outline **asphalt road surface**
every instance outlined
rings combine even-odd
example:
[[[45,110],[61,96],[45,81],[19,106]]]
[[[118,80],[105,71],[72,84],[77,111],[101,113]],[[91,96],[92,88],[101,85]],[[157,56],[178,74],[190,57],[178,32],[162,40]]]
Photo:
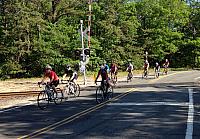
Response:
[[[16,108],[7,109],[6,111],[1,110],[0,115],[0,139],[15,138],[61,139],[200,139],[200,88],[198,87],[197,80],[200,79],[200,71],[185,71],[181,72],[173,72],[158,79],[154,79],[153,76],[149,76],[146,80],[139,77],[135,77],[132,82],[128,83],[119,81],[117,85],[114,89],[114,98],[111,100],[97,105],[95,101],[95,92],[96,86],[86,88],[81,93],[81,97],[77,98],[72,98],[68,101],[64,102],[60,105],[51,104],[46,110],[40,110],[35,103],[31,105],[26,105]]]

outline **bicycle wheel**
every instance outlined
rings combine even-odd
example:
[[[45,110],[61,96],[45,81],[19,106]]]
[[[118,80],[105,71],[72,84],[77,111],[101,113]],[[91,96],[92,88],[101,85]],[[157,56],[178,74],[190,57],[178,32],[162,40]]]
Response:
[[[147,78],[148,76],[148,71],[145,71],[144,73],[144,77]]]
[[[77,97],[79,97],[80,93],[80,88],[79,84],[75,84],[74,87],[74,95]]]
[[[163,72],[163,76],[164,74],[167,75],[167,71],[168,73],[167,68],[164,68]]]
[[[109,87],[108,90],[107,94],[107,98],[108,100],[113,98],[113,87]]]
[[[63,94],[62,90],[56,90],[58,91],[53,93],[54,103],[57,104],[57,105],[62,103],[63,98]]]
[[[158,71],[155,71],[155,76],[154,74],[155,79],[158,78]]]
[[[168,72],[168,70],[167,68],[165,73],[166,73],[167,76]]]
[[[131,82],[133,77],[132,73],[128,73],[127,79],[127,83],[129,80]]]
[[[98,103],[102,103],[104,100],[104,92],[101,87],[98,87],[96,90],[96,102]]]
[[[127,84],[130,80],[131,82],[131,73],[128,73],[127,78]]]
[[[127,76],[127,84],[129,81],[129,76]]]
[[[39,108],[43,110],[46,109],[49,104],[49,99],[48,95],[46,91],[41,91],[38,95],[37,101],[38,105]]]
[[[66,100],[68,100],[69,96],[69,88],[67,87],[65,87],[63,91],[63,98]]]
[[[116,76],[115,74],[114,79],[115,85],[117,82],[117,74]]]

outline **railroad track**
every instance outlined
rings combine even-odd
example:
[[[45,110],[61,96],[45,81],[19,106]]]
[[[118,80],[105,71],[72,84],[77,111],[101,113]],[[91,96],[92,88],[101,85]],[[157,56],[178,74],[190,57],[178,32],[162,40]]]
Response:
[[[27,91],[25,92],[10,92],[0,93],[0,98],[7,97],[19,96],[23,96],[34,95],[39,95],[37,94],[41,91]]]

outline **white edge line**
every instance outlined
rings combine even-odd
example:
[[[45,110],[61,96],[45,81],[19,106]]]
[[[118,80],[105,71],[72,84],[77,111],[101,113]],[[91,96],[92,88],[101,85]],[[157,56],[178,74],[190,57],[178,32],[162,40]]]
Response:
[[[13,108],[8,108],[6,109],[5,107],[5,110],[0,110],[0,113],[6,112],[17,109],[18,108],[30,105],[35,104],[37,103],[35,102],[29,102],[31,103],[27,103],[23,104],[25,103],[17,105],[12,107]]]
[[[187,127],[186,132],[185,139],[192,139],[193,133],[193,117],[194,113],[193,98],[193,89],[188,89],[189,95],[189,108],[188,112]]]
[[[163,105],[170,106],[187,106],[190,104],[188,103],[180,103],[166,102],[148,102],[144,103],[111,103],[106,105],[115,106],[159,106]]]
[[[196,78],[194,79],[196,80],[200,79],[200,77],[198,77]]]

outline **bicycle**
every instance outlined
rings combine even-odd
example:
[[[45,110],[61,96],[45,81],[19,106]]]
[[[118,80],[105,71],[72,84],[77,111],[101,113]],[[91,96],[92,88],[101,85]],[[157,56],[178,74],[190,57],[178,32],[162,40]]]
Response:
[[[158,69],[155,69],[155,76],[153,77],[158,78],[159,78],[160,72]]]
[[[142,78],[147,78],[148,77],[148,73],[147,69],[145,69],[142,75]]]
[[[131,83],[133,76],[132,72],[129,72],[127,76],[127,84],[130,80]]]
[[[96,92],[96,103],[98,103],[98,104],[103,102],[104,101],[108,100],[112,98],[113,98],[113,87],[111,86],[108,87],[106,82],[105,80],[103,84],[101,81],[97,81],[96,84],[97,85],[97,82],[101,82],[101,84],[98,88],[97,86]]]
[[[46,83],[41,84],[43,85],[43,90],[38,94],[37,101],[38,107],[43,110],[47,108],[50,102],[54,102],[56,105],[61,103],[63,99],[63,94],[60,88],[56,88],[57,90],[57,92],[54,91],[51,86]],[[39,87],[41,88],[41,86],[39,85],[42,85],[38,82]]]
[[[65,86],[63,90],[64,99],[67,100],[70,96],[79,97],[80,95],[80,88],[79,84],[77,84],[68,80],[62,80],[61,79],[62,84],[67,84]],[[66,83],[64,82],[66,81]]]
[[[116,73],[111,73],[111,78],[114,84],[118,83],[117,82],[117,77]]]
[[[167,76],[168,72],[168,67],[166,66],[164,66],[163,75],[166,74]]]

